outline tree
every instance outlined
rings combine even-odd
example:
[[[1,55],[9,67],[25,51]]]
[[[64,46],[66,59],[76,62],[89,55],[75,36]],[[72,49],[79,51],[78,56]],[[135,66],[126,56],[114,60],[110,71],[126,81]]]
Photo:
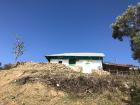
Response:
[[[19,36],[20,35],[16,35],[16,40],[15,45],[13,51],[14,49],[15,60],[17,61],[19,57],[23,55],[24,54],[24,50],[25,48],[24,43]]]
[[[123,41],[123,37],[128,37],[130,39],[130,43],[132,52],[132,56],[134,59],[139,61],[140,64],[140,3],[139,3],[134,6],[128,6],[128,9],[125,11],[124,12],[122,15],[117,17],[115,22],[112,25],[112,37],[115,39],[120,39],[118,40]]]

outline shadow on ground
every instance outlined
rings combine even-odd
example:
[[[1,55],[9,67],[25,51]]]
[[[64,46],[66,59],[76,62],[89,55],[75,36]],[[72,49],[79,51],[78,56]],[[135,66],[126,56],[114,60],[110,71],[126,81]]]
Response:
[[[130,90],[130,95],[131,99],[129,103],[128,101],[128,105],[140,105],[140,88],[136,87],[137,86],[132,86]]]

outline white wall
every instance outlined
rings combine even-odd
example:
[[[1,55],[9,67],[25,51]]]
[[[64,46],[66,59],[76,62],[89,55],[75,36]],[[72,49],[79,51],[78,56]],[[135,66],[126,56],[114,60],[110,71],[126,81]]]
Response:
[[[93,69],[94,70],[102,70],[103,68],[102,64],[102,60],[80,60],[76,61],[76,64],[72,66],[78,66],[81,67],[82,67],[83,71],[83,73],[91,73]],[[62,61],[62,64],[64,64],[68,66],[70,66],[72,65],[69,65],[69,60],[67,59],[51,59],[50,62],[53,63],[59,63],[57,62]]]
[[[103,69],[102,66],[102,61],[100,60],[80,60],[76,62],[76,66],[81,66],[83,68],[83,72],[86,73],[91,73],[93,69],[94,70],[98,70]]]
[[[57,62],[62,61],[62,64],[69,65],[69,60],[67,59],[52,59],[51,58],[50,63],[59,63]]]

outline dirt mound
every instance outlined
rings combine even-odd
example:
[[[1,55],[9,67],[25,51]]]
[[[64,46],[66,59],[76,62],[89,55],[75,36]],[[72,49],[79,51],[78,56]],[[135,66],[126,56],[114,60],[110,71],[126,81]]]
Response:
[[[58,102],[64,98],[62,97],[66,97],[68,95],[64,92],[56,89],[55,88],[43,83],[43,82],[40,81],[32,82],[29,83],[27,78],[23,78],[25,77],[32,76],[36,77],[35,76],[43,77],[44,75],[46,76],[52,74],[50,75],[55,75],[61,73],[65,74],[66,73],[73,73],[73,70],[69,68],[64,65],[47,63],[43,63],[27,62],[21,62],[23,63],[19,63],[13,68],[8,70],[4,70],[0,71],[0,105],[47,105],[45,104],[51,105],[55,105],[57,101]],[[16,80],[17,81],[21,79],[22,77],[22,84],[17,84]]]
[[[121,77],[115,78],[114,76],[110,77],[105,76],[103,77],[94,77],[94,75],[84,74],[80,72],[76,72],[72,69],[61,64],[42,63],[28,62],[21,62],[23,63],[18,63],[14,68],[7,70],[0,71],[0,105],[116,105],[124,103],[126,102],[121,101],[125,98],[126,101],[129,98],[127,93],[125,93],[124,86],[122,85],[124,81],[129,81],[130,78]],[[85,95],[89,93],[92,93],[89,95]],[[123,89],[123,93],[122,93],[121,89]]]
[[[50,76],[55,75],[62,75],[60,76],[66,75],[68,76],[73,74],[77,73],[77,72],[73,70],[73,69],[66,66],[62,64],[50,63],[44,63],[28,62],[20,62],[22,63],[18,63],[16,67],[11,70],[15,70],[18,71],[16,70],[24,71],[25,73],[25,75],[36,75],[36,74],[41,76],[46,75],[44,76],[49,75],[47,76],[52,75]]]
[[[35,69],[40,70],[45,70],[57,72],[58,70],[58,72],[61,71],[59,72],[66,71],[70,72],[74,71],[70,68],[62,64],[52,63],[43,63],[29,62],[20,62],[19,64],[18,62],[16,68],[13,69],[27,70],[37,70]]]
[[[102,70],[93,70],[92,74],[100,76],[105,76],[110,75],[110,72]]]

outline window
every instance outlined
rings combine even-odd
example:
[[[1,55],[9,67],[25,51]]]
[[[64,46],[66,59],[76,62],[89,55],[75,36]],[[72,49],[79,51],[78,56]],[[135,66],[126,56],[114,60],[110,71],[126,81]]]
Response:
[[[87,65],[91,63],[89,62],[84,63],[87,64]]]
[[[58,61],[58,63],[62,64],[62,61]]]
[[[76,64],[76,59],[69,59],[69,64]]]

